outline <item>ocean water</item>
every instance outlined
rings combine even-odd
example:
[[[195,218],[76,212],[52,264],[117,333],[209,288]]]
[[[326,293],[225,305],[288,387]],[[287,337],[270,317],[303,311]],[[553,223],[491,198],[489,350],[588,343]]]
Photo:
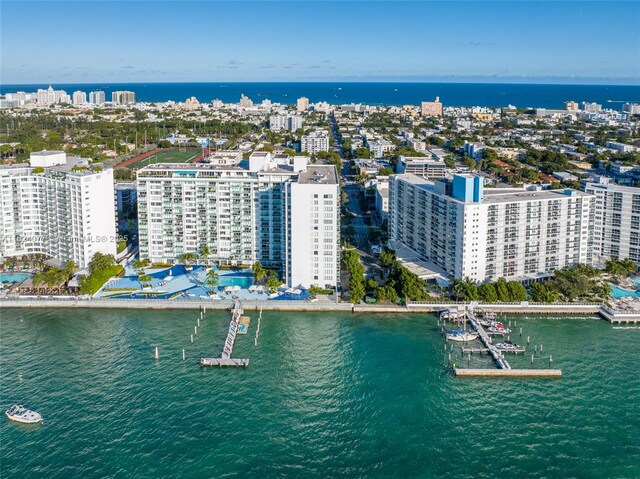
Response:
[[[238,338],[233,356],[250,358],[248,369],[201,369],[196,362],[202,356],[219,356],[229,321],[229,312],[208,312],[193,345],[188,344],[198,311],[52,310],[4,310],[0,310],[0,396],[3,409],[20,402],[39,411],[46,420],[45,426],[23,426],[0,419],[0,476],[4,478],[153,478],[162,477],[271,478],[554,477],[640,477],[640,329],[615,329],[603,320],[579,318],[518,318],[516,327],[553,357],[553,366],[564,369],[561,379],[457,379],[450,373],[448,354],[434,318],[428,315],[361,315],[264,312],[258,346],[254,346],[257,313],[249,312],[252,320],[248,335]],[[469,360],[454,350],[453,362],[491,367],[489,358],[477,355]],[[530,355],[513,357],[513,366],[530,367]],[[160,361],[153,360],[154,346],[159,346]],[[534,367],[547,367],[547,361],[539,358]],[[185,347],[187,361],[180,360]]]
[[[108,100],[113,90],[134,90],[138,101],[158,102],[171,100],[183,101],[192,96],[203,102],[219,99],[225,102],[238,102],[241,94],[245,94],[255,102],[268,99],[274,102],[293,104],[300,96],[306,96],[313,102],[324,101],[335,104],[360,103],[375,105],[391,105],[418,104],[422,101],[431,101],[438,95],[445,106],[485,106],[504,107],[511,104],[521,108],[533,107],[562,108],[565,101],[572,100],[580,102],[585,101],[601,103],[607,108],[621,110],[623,102],[640,102],[640,85],[570,85],[475,83],[407,83],[369,82],[365,83],[295,82],[255,83],[178,83],[54,84],[53,88],[66,90],[69,94],[77,90],[89,91],[104,90]],[[20,91],[35,91],[39,88],[48,88],[49,84],[20,85],[0,84],[0,93]]]

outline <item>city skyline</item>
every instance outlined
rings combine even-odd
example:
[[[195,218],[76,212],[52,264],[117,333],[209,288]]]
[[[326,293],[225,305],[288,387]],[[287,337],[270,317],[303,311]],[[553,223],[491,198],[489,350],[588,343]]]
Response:
[[[242,2],[236,3],[180,2],[147,2],[117,3],[122,9],[115,23],[113,4],[94,2],[79,4],[75,2],[3,2],[0,78],[4,84],[114,82],[301,81],[457,81],[638,84],[640,80],[639,4],[635,2],[515,2],[373,2],[363,7],[363,2]],[[21,21],[27,11],[39,11],[26,22]]]

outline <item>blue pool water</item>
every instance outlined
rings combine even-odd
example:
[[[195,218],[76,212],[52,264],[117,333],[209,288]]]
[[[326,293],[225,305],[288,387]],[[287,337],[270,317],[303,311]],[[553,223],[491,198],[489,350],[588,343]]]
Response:
[[[621,288],[619,286],[610,284],[610,296],[614,298],[631,297],[640,297],[640,291],[636,290],[632,291]],[[636,284],[640,280],[636,279],[631,281]]]
[[[21,283],[33,275],[26,273],[0,273],[0,283]]]
[[[235,273],[234,274],[220,275],[217,287],[220,288],[224,288],[228,286],[239,286],[242,288],[248,288],[254,284],[254,279],[252,273],[243,273],[239,274]]]

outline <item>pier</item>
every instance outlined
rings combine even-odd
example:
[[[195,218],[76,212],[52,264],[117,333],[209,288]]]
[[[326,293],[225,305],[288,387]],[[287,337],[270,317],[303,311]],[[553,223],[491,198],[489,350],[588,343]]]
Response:
[[[519,354],[527,352],[525,347],[506,342],[512,347],[499,347],[500,343],[494,344],[490,334],[482,325],[471,306],[465,308],[463,319],[461,317],[459,308],[443,312],[441,317],[458,322],[467,322],[474,328],[478,335],[478,339],[482,342],[482,347],[462,346],[462,353],[470,356],[474,353],[487,353],[491,355],[497,369],[461,368],[453,364],[453,369],[455,376],[466,377],[513,377],[530,378],[561,377],[563,372],[559,369],[513,369],[505,357],[505,353]],[[484,311],[492,320],[496,318],[495,313]],[[532,364],[535,359],[543,359],[532,356]],[[551,355],[549,356],[549,365],[552,361]],[[495,333],[503,336],[503,333]],[[448,358],[451,360],[451,353]]]
[[[504,357],[501,350],[495,347],[490,337],[487,333],[484,328],[479,322],[471,309],[467,309],[467,316],[469,322],[479,334],[479,338],[482,342],[489,353],[493,358],[496,365],[499,369],[511,370],[511,367]]]
[[[243,312],[240,302],[236,300],[231,311],[232,315],[228,332],[220,358],[203,358],[199,361],[201,366],[241,366],[248,367],[249,361],[248,359],[232,359],[231,357],[235,341],[238,331]]]
[[[516,377],[539,378],[561,377],[563,372],[559,369],[479,369],[454,368],[454,374],[458,377]]]

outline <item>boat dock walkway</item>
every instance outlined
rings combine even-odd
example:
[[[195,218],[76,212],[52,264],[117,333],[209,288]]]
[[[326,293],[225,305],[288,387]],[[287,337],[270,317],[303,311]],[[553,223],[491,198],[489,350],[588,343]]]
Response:
[[[243,312],[240,302],[236,300],[231,311],[232,316],[228,332],[220,358],[202,358],[200,362],[200,366],[242,366],[247,367],[249,363],[249,359],[232,359],[231,356]]]
[[[561,377],[563,372],[559,369],[476,369],[454,368],[455,375],[459,377],[519,377],[538,378]]]
[[[476,318],[472,310],[468,309],[467,314],[468,320],[477,331],[480,339],[489,353],[493,358],[497,367],[500,369],[510,370],[511,367],[500,350],[496,348],[491,339],[483,327]]]

